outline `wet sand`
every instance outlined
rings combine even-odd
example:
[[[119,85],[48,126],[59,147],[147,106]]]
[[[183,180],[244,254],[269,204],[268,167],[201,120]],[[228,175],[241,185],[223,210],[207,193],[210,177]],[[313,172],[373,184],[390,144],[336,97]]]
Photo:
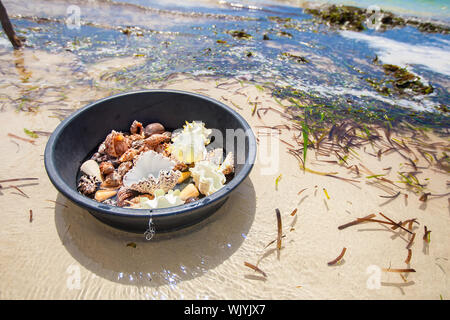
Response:
[[[286,152],[289,145],[280,141],[274,152],[279,152],[279,167],[271,173],[262,152],[266,137],[261,127],[291,123],[278,113],[270,111],[260,118],[252,112],[251,102],[259,101],[261,106],[282,110],[269,92],[261,91],[253,84],[240,82],[236,79],[216,79],[177,75],[148,87],[193,91],[219,100],[242,114],[252,127],[259,140],[259,154],[253,171],[219,211],[198,225],[177,233],[163,235],[147,243],[143,236],[118,231],[103,224],[59,194],[47,178],[43,157],[47,136],[41,135],[32,143],[8,136],[12,134],[29,140],[23,129],[52,132],[64,116],[89,102],[121,91],[111,71],[111,65],[119,70],[142,62],[137,58],[118,58],[84,66],[70,53],[57,55],[26,49],[22,53],[1,52],[0,63],[4,79],[0,83],[0,136],[4,139],[0,147],[3,163],[0,169],[0,179],[34,177],[37,181],[9,182],[1,183],[0,200],[2,205],[0,243],[2,247],[0,255],[0,298],[5,299],[334,299],[437,299],[449,297],[450,244],[450,209],[447,197],[431,197],[425,202],[419,201],[420,195],[406,189],[395,199],[381,198],[387,190],[361,172],[360,178],[344,167],[318,161],[313,151],[309,151],[308,168],[323,172],[338,172],[339,176],[360,181],[350,182],[302,171],[296,158]],[[391,230],[390,226],[368,222],[339,231],[338,226],[378,211],[399,222],[416,217],[420,223],[412,231],[417,232],[409,267],[405,263],[409,235],[405,231]],[[368,147],[367,152],[357,151],[361,159],[351,159],[352,163],[361,163],[375,173],[386,173],[385,178],[398,181],[396,172],[406,167],[405,160],[397,153],[388,153],[379,160]],[[447,193],[448,175],[426,166],[426,162],[421,158],[417,164],[422,167],[420,177],[429,179],[427,189],[434,194]],[[282,250],[278,251],[275,243],[265,248],[277,235],[276,207],[280,209],[283,228]],[[382,271],[377,279],[377,269],[388,268],[414,268],[417,272],[401,275]],[[326,264],[339,255],[344,246],[348,249],[341,263],[332,267]],[[282,130],[280,138],[293,145],[292,131]],[[245,266],[244,262],[255,264],[266,273],[267,278]],[[430,244],[422,240],[424,225],[432,231]],[[431,142],[449,141],[427,132]],[[130,242],[136,242],[136,249],[126,245]],[[329,200],[322,189],[327,189]],[[277,188],[275,181],[281,175]],[[25,195],[11,186],[17,186]],[[298,213],[290,215],[296,207]]]

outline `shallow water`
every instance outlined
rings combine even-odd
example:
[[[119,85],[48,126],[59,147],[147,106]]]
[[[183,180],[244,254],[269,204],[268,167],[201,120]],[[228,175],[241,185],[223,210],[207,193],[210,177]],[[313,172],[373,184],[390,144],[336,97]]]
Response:
[[[369,30],[360,33],[330,30],[327,26],[313,23],[310,15],[304,13],[300,5],[305,2],[191,0],[182,2],[153,0],[127,0],[120,2],[105,0],[48,1],[32,0],[25,4],[14,1],[4,1],[19,34],[27,38],[27,46],[52,52],[70,51],[77,55],[83,64],[92,63],[107,57],[136,56],[145,58],[145,62],[139,65],[114,74],[117,84],[125,88],[138,88],[178,72],[196,75],[227,76],[237,77],[243,80],[252,80],[279,88],[294,88],[332,104],[351,105],[358,107],[372,105],[387,107],[393,111],[397,107],[411,108],[420,111],[435,111],[436,107],[449,104],[450,48],[450,39],[448,35],[422,33],[411,27],[400,28],[384,32]],[[377,56],[381,63],[391,63],[404,67],[421,77],[422,82],[431,84],[435,90],[432,94],[424,96],[410,96],[382,95],[375,91],[366,79],[370,78],[383,79],[384,75],[380,67],[371,61]],[[447,16],[446,6],[437,0],[426,13],[431,15],[438,7],[443,15]],[[299,63],[283,56],[285,52],[305,57],[310,63]],[[229,30],[242,30],[251,35],[250,39],[233,38]],[[0,48],[5,51],[10,46],[1,33]],[[281,19],[270,19],[270,17],[290,18],[288,26]],[[50,21],[33,21],[32,17],[54,19]],[[399,1],[385,1],[380,4],[399,5]],[[76,16],[79,12],[80,25],[78,28]],[[271,40],[262,40],[265,34]]]

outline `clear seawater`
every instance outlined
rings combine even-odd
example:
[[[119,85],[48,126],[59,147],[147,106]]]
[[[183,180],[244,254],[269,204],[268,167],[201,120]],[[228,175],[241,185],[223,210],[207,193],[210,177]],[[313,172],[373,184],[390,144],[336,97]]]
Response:
[[[312,16],[303,11],[304,5],[321,4],[326,1],[264,0],[116,0],[30,0],[25,2],[4,0],[5,5],[19,34],[26,37],[28,46],[56,53],[69,50],[78,56],[82,63],[89,64],[104,58],[136,55],[145,58],[146,62],[117,75],[125,86],[130,83],[137,89],[164,78],[173,73],[180,72],[201,76],[232,77],[283,87],[290,87],[322,98],[329,103],[350,102],[355,105],[364,106],[376,104],[389,108],[409,108],[418,111],[435,111],[437,106],[450,104],[450,35],[423,33],[412,27],[397,28],[383,32],[370,29],[363,32],[341,31],[313,22]],[[399,65],[420,76],[422,82],[433,85],[434,91],[431,95],[402,97],[393,95],[381,95],[368,83],[367,78],[383,79],[384,75],[379,65],[372,62],[376,56],[380,62]],[[363,1],[330,1],[363,7],[374,5],[401,15],[415,16],[425,21],[434,21],[450,25],[449,1],[433,1],[417,0],[413,1],[387,0]],[[67,22],[73,12],[69,6],[78,6],[81,22],[81,28],[69,28]],[[282,57],[285,52],[303,56],[310,62],[303,64]],[[251,39],[238,39],[231,36],[229,30],[242,30],[251,35]],[[0,38],[0,47],[4,49],[10,45],[2,32]],[[51,22],[31,21],[30,16],[55,19]],[[128,36],[119,30],[130,27],[132,32]],[[278,18],[290,19],[288,26]],[[262,40],[265,34],[271,40]]]

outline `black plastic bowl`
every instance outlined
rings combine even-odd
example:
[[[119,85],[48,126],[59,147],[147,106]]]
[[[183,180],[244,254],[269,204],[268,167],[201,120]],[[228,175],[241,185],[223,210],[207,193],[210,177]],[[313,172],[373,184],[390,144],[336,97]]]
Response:
[[[233,191],[250,174],[256,155],[256,139],[249,125],[238,113],[218,101],[198,94],[172,90],[144,90],[109,97],[90,104],[72,114],[55,129],[46,146],[45,153],[45,165],[48,176],[57,190],[77,205],[87,210],[99,220],[111,226],[125,231],[141,233],[147,230],[151,216],[157,233],[171,231],[192,225],[208,217],[223,205]],[[144,210],[124,208],[103,204],[84,196],[77,191],[77,178],[79,169],[83,161],[95,151],[98,146],[112,130],[127,132],[135,119],[145,124],[159,122],[171,130],[182,127],[186,121],[200,120],[204,122],[207,128],[219,129],[226,138],[226,129],[241,129],[245,131],[245,163],[236,163],[234,178],[222,188],[211,195],[191,203],[166,209]],[[225,150],[226,152],[233,151],[236,156],[238,147],[242,149],[244,145],[235,144],[235,150]]]

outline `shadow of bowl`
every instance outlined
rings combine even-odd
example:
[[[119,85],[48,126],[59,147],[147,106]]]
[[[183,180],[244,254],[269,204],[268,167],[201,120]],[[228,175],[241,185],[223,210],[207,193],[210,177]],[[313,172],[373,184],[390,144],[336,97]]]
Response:
[[[243,243],[254,219],[256,204],[255,190],[250,178],[246,178],[220,209],[216,213],[197,224],[174,232],[156,234],[154,238],[150,241],[145,240],[144,236],[122,231],[101,223],[84,209],[74,204],[60,193],[55,201],[66,206],[55,205],[55,223],[58,234],[63,244],[76,261],[96,275],[111,281],[129,285],[155,287],[168,284],[175,285],[181,281],[193,279],[218,266],[231,256]]]

